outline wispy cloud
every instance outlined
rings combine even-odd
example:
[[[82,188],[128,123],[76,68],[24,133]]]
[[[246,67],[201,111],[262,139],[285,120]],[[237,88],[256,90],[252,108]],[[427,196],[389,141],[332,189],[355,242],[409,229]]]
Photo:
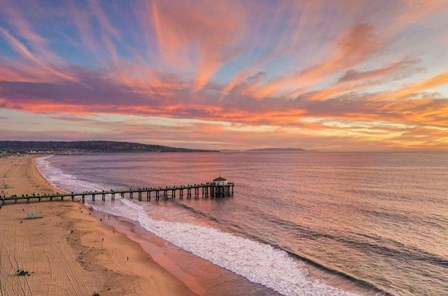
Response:
[[[152,14],[161,54],[165,61],[171,64],[190,65],[191,61],[195,62],[196,73],[194,78],[195,90],[200,90],[205,86],[219,67],[239,53],[238,42],[243,35],[245,28],[245,7],[236,2],[218,1],[207,1],[203,2],[187,1],[176,3],[165,1],[152,1]]]
[[[186,1],[178,3],[154,0],[128,3],[109,3],[98,1],[61,3],[50,9],[47,4],[24,1],[1,2],[0,48],[0,112],[26,112],[30,117],[39,115],[42,122],[57,122],[61,124],[46,136],[99,137],[133,140],[151,139],[160,143],[181,145],[191,143],[200,147],[274,146],[277,141],[318,149],[323,141],[335,149],[377,148],[448,149],[447,131],[448,121],[448,61],[441,45],[444,31],[440,28],[448,26],[448,8],[443,1],[334,1],[284,1],[275,5],[268,1]],[[31,131],[26,133],[11,125],[1,125],[1,134],[29,136],[40,129],[32,125],[25,127]],[[97,120],[96,115],[126,118],[122,120]],[[409,46],[409,42],[419,38],[424,46]],[[81,132],[87,127],[93,130],[88,134]],[[139,120],[130,124],[133,116],[139,116]],[[64,126],[72,133],[64,133]],[[431,32],[421,31],[422,26]]]

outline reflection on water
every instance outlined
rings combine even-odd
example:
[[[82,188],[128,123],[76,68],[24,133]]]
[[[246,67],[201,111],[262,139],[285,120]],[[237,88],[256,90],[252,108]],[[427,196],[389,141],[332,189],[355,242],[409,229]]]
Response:
[[[448,155],[439,153],[208,153],[180,154],[176,153],[148,153],[69,156],[57,156],[49,159],[51,164],[66,174],[78,178],[70,186],[86,181],[108,188],[139,186],[162,186],[197,183],[208,181],[220,174],[236,183],[234,198],[222,200],[189,200],[143,205],[144,210],[151,219],[173,223],[185,223],[214,229],[267,244],[286,251],[297,261],[320,267],[327,274],[339,274],[361,284],[367,284],[394,294],[443,295],[448,292],[448,235],[448,198],[446,188],[448,184]]]

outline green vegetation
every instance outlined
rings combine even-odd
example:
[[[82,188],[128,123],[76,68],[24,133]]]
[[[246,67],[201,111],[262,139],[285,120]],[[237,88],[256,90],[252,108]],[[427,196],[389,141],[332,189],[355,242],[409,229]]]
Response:
[[[10,189],[11,187],[9,184],[5,183],[3,185],[3,189]]]

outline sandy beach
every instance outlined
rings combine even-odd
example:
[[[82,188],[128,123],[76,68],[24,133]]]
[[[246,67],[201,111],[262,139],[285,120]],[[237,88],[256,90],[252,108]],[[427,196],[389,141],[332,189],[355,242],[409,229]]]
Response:
[[[189,295],[193,294],[184,284],[152,260],[137,243],[130,240],[123,234],[117,232],[110,226],[105,225],[90,213],[89,209],[77,203],[67,202],[44,202],[40,203],[9,205],[3,206],[0,210],[0,295],[92,295],[95,291],[102,295]],[[32,156],[0,158],[0,188],[6,195],[36,192],[48,193],[56,190],[41,176],[36,167]],[[31,220],[25,219],[29,212],[41,214],[44,218]],[[30,272],[30,276],[16,276],[17,269],[24,269]]]

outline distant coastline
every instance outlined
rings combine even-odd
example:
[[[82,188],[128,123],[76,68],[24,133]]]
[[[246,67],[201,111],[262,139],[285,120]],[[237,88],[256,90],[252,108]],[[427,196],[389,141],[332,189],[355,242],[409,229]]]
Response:
[[[193,149],[173,147],[158,145],[154,145],[128,142],[110,141],[0,141],[0,155],[5,154],[70,154],[93,153],[122,153],[145,152],[221,152],[217,150]]]
[[[220,150],[200,149],[183,148],[167,146],[148,144],[130,142],[110,141],[0,141],[0,156],[20,154],[62,154],[71,155],[93,153],[139,153],[143,152],[164,153],[169,152],[192,153],[203,152],[208,153],[215,152],[251,152],[296,153],[317,152],[314,150],[308,150],[301,148],[277,148],[273,147],[267,148],[259,148],[240,150],[224,149]]]

